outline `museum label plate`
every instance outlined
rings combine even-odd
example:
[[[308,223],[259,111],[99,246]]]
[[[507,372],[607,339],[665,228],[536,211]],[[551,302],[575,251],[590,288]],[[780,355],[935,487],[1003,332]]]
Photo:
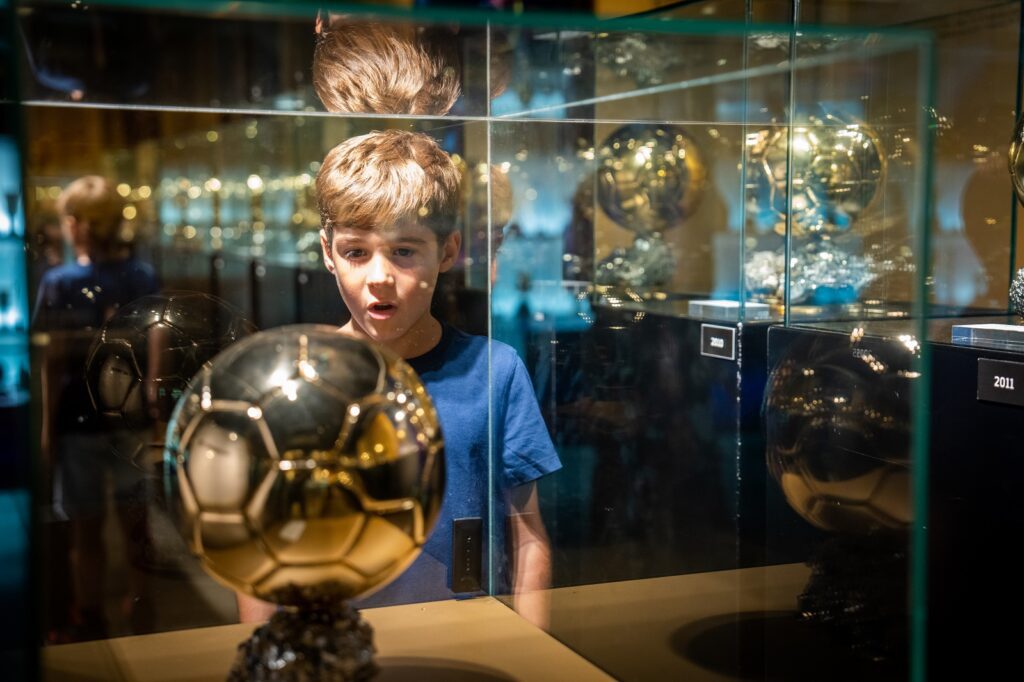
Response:
[[[735,340],[736,328],[707,324],[701,324],[701,355],[729,360],[735,360]]]
[[[1013,362],[983,358],[978,360],[978,377],[977,400],[995,402],[1024,407],[1024,363]]]

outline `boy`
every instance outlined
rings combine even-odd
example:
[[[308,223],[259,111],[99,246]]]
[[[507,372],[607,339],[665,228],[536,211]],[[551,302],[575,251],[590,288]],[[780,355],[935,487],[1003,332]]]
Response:
[[[511,507],[508,524],[512,549],[510,568],[514,608],[540,627],[547,624],[546,594],[550,579],[550,550],[539,512],[535,480],[561,467],[541,416],[525,367],[510,347],[483,337],[467,335],[436,320],[429,309],[439,273],[448,271],[456,262],[462,238],[456,227],[460,210],[460,174],[452,160],[425,134],[387,130],[353,138],[329,151],[315,181],[322,223],[321,241],[325,266],[333,276],[352,317],[339,331],[383,345],[405,358],[421,377],[437,409],[445,442],[447,487],[440,517],[419,558],[402,576],[360,603],[362,607],[453,598],[450,581],[453,519],[468,517],[488,518],[489,402],[493,408],[495,471]],[[244,599],[240,602],[243,618],[267,616],[267,611],[248,614]],[[503,528],[485,529],[498,539]]]

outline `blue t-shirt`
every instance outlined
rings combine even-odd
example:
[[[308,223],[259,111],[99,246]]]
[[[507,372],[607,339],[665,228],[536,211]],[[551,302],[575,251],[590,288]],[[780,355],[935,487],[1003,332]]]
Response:
[[[504,514],[496,514],[497,529],[488,528],[488,406],[493,394],[494,464],[494,499],[503,505],[503,491],[531,482],[562,467],[540,412],[531,382],[522,361],[511,347],[497,341],[490,341],[490,374],[488,370],[488,338],[469,335],[444,324],[440,343],[424,355],[407,360],[423,381],[437,411],[445,444],[446,492],[436,525],[417,560],[398,578],[378,592],[358,601],[359,608],[453,598],[449,569],[452,551],[452,520],[473,516],[483,520],[484,538],[490,536],[500,556],[504,547]],[[483,545],[483,576],[487,576],[486,541]],[[497,567],[499,577],[505,572]]]
[[[131,258],[119,260],[86,264],[73,263],[59,266],[47,271],[40,282],[33,318],[33,328],[39,331],[81,331],[100,328],[116,309],[146,295],[156,293],[159,287],[154,270],[149,264]]]

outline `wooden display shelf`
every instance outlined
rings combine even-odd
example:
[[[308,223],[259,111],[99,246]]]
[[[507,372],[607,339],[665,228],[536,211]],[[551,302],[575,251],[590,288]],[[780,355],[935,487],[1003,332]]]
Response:
[[[460,682],[480,682],[517,680],[603,682],[613,679],[493,598],[485,597],[469,600],[436,602],[369,609],[361,612],[374,628],[380,671],[377,682],[399,682],[405,680]],[[43,679],[48,681],[195,682],[224,680],[240,644],[255,628],[247,623],[48,647],[42,653]]]

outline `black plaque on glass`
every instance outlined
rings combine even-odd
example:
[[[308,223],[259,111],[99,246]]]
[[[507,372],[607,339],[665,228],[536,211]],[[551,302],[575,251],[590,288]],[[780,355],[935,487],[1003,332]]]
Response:
[[[452,543],[451,588],[453,592],[470,592],[482,590],[482,519],[478,517],[469,517],[452,520]]]
[[[701,355],[729,360],[735,360],[736,355],[735,340],[735,327],[730,327],[707,324],[701,324]]]
[[[1013,362],[983,358],[978,360],[978,371],[977,400],[995,402],[1024,407],[1024,363]]]

